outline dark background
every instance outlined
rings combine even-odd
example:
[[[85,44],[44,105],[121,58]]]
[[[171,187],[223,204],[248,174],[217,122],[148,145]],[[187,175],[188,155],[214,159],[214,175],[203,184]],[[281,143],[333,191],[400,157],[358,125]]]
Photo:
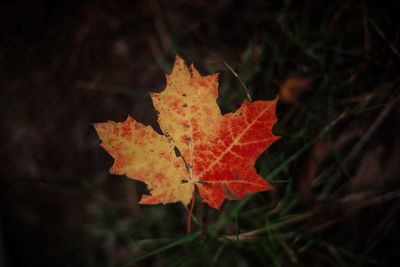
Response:
[[[283,136],[257,163],[260,172],[272,181],[277,180],[274,193],[261,193],[245,210],[255,209],[255,215],[240,214],[238,232],[254,231],[280,201],[291,208],[279,214],[312,214],[311,218],[277,233],[270,233],[246,244],[238,242],[221,247],[215,237],[206,237],[155,254],[136,264],[140,266],[367,266],[395,266],[399,261],[399,164],[400,160],[399,99],[399,1],[183,1],[15,1],[1,4],[0,81],[1,91],[0,142],[0,266],[120,266],[164,246],[163,239],[177,240],[185,236],[186,211],[178,204],[138,207],[137,199],[146,188],[140,183],[107,173],[113,161],[99,145],[99,141],[91,123],[110,120],[123,121],[129,113],[138,120],[157,129],[156,116],[147,92],[163,90],[165,74],[170,71],[176,52],[205,73],[221,72],[219,105],[224,113],[236,109],[246,96],[244,88],[227,65],[237,72],[254,99],[271,99],[280,93],[276,134]],[[294,233],[297,238],[288,238],[288,251],[266,239],[268,235]],[[227,203],[221,213],[210,211],[207,217],[210,225],[233,208]],[[235,234],[234,226],[228,226],[216,234]],[[287,205],[287,184],[291,184],[290,195],[294,200]],[[200,206],[196,212],[203,219],[206,207]],[[316,141],[321,132],[325,135]]]

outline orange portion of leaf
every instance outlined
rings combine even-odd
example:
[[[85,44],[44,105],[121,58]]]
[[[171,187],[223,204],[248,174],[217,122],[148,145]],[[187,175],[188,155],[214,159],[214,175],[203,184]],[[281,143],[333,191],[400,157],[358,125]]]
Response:
[[[280,138],[272,134],[272,128],[277,120],[275,115],[276,101],[256,101],[252,103],[245,101],[236,112],[222,115],[216,101],[218,94],[218,75],[201,76],[192,64],[189,69],[178,55],[172,71],[167,77],[166,89],[160,93],[151,93],[154,106],[158,114],[158,122],[164,134],[160,135],[149,126],[145,127],[130,117],[123,123],[110,122],[94,124],[103,146],[115,161],[110,171],[115,174],[124,174],[131,178],[145,182],[151,193],[142,197],[140,203],[145,204],[169,203],[181,201],[186,206],[190,201],[196,185],[199,190],[201,198],[211,207],[219,209],[224,199],[241,199],[248,194],[267,190],[272,187],[254,170],[254,163],[258,156],[271,144]],[[179,150],[179,154],[175,154],[175,149]]]

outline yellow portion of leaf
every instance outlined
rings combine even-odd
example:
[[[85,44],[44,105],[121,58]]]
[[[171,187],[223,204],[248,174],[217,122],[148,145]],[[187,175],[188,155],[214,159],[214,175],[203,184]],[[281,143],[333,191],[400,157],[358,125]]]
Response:
[[[183,59],[177,56],[171,75],[167,75],[167,84],[165,89],[160,93],[152,93],[151,95],[155,109],[158,111],[158,122],[163,132],[169,139],[179,150],[186,161],[190,174],[190,180],[199,180],[199,178],[193,173],[196,155],[199,151],[195,149],[196,146],[208,142],[219,130],[222,115],[216,101],[218,94],[218,74],[206,76],[201,76],[193,65],[188,69]]]
[[[113,165],[110,170],[111,173],[120,175],[124,174],[129,177],[146,183],[150,191],[150,195],[144,195],[139,203],[144,204],[168,203],[181,201],[184,205],[188,205],[192,197],[194,186],[192,183],[188,183],[189,176],[182,158],[175,155],[174,148],[164,135],[160,135],[149,126],[142,125],[129,116],[126,121],[119,123],[112,122],[98,123],[94,125],[104,148],[115,160]]]

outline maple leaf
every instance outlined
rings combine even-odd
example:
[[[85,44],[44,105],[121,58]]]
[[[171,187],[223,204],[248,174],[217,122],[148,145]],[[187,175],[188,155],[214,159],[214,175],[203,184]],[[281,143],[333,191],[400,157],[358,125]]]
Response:
[[[225,199],[242,199],[245,195],[270,189],[270,184],[258,175],[254,167],[254,162],[260,154],[279,138],[272,133],[272,128],[277,120],[275,113],[276,101],[256,101],[249,103],[246,99],[240,108],[234,112],[222,115],[216,101],[218,94],[218,73],[202,77],[192,64],[189,68],[181,57],[177,56],[171,74],[167,76],[166,88],[160,93],[151,93],[151,97],[158,116],[158,122],[164,135],[159,134],[150,126],[145,126],[129,116],[124,122],[109,122],[93,124],[106,151],[114,158],[114,163],[109,171],[113,174],[124,175],[147,184],[149,194],[143,195],[140,204],[151,204],[181,202],[185,205],[189,204],[194,195],[196,185],[203,201],[218,210]]]

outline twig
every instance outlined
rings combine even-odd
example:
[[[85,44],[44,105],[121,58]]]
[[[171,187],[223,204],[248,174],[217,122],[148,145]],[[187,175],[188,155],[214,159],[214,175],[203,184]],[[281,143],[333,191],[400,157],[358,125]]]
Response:
[[[382,195],[375,196],[368,198],[364,197],[369,195],[366,193],[359,193],[347,196],[346,198],[342,199],[339,201],[347,206],[348,202],[363,201],[358,207],[359,208],[368,207],[366,206],[376,205],[398,198],[400,198],[400,190],[395,190]]]
[[[223,61],[226,66],[239,81],[244,89],[246,93],[247,97],[250,102],[252,102],[252,97],[251,99],[250,93],[247,87],[244,82],[239,76],[233,69],[226,61]]]
[[[400,58],[400,52],[394,43],[389,40],[388,39],[384,33],[374,22],[370,21],[371,24],[380,37],[385,41],[387,45],[392,51],[396,56]]]
[[[272,229],[276,230],[285,226],[296,223],[300,222],[312,216],[311,212],[301,215],[297,216],[293,218],[287,219],[287,220],[277,224],[261,228],[251,231],[235,235],[224,235],[219,238],[220,240],[237,241],[247,241],[256,238]]]

